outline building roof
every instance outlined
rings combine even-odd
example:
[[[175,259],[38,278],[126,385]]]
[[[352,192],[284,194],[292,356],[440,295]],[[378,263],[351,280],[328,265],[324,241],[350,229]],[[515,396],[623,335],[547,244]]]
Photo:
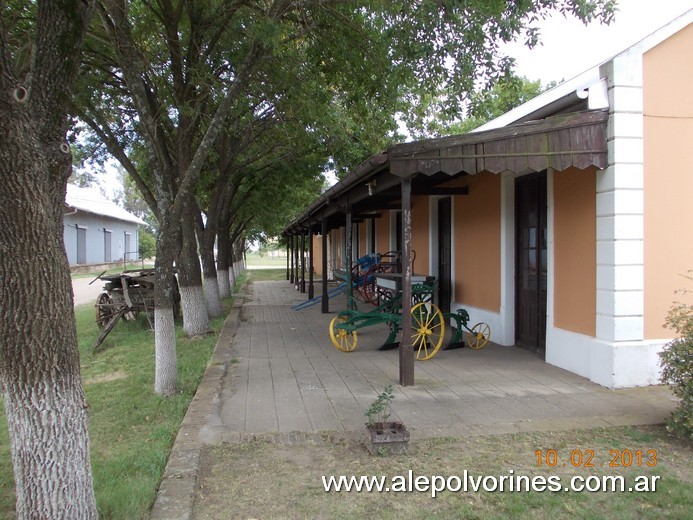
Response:
[[[135,223],[146,226],[146,222],[125,210],[106,198],[94,188],[81,188],[75,185],[67,184],[66,206],[72,209],[67,209],[66,214],[72,211],[77,210],[118,220]]]
[[[399,178],[419,176],[419,184],[413,184],[412,192],[435,194],[436,186],[446,177],[461,174],[472,175],[483,171],[492,172],[511,171],[517,173],[536,171],[550,167],[559,171],[572,166],[582,169],[589,167],[605,168],[607,159],[607,143],[606,136],[609,104],[606,66],[620,57],[646,52],[693,22],[693,8],[640,41],[609,59],[466,134],[399,144],[373,156],[353,170],[319,197],[285,229],[285,233],[316,226],[319,218],[329,218],[349,207],[353,213],[383,209],[394,199],[399,197]],[[327,227],[340,225],[338,218]]]
[[[559,171],[572,167],[583,169],[591,167],[600,168],[607,167],[607,110],[590,110],[553,116],[546,119],[479,132],[424,140],[392,146],[385,151],[371,157],[322,194],[296,219],[284,231],[316,225],[319,220],[343,213],[348,206],[355,216],[389,208],[392,202],[399,199],[401,178],[413,178],[412,195],[454,193],[454,188],[440,186],[453,177],[459,175],[472,175],[483,172],[499,173],[505,171],[520,173],[543,170],[549,167]],[[330,219],[329,228],[341,225],[342,219]]]

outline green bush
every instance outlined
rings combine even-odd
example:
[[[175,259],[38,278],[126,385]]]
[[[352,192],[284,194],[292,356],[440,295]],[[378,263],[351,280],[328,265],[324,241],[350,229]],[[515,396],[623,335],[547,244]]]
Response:
[[[156,239],[152,233],[144,228],[140,228],[139,235],[139,252],[140,258],[150,258],[154,256],[156,252]]]
[[[662,366],[662,375],[661,379],[663,383],[672,385],[674,395],[680,398],[680,403],[670,418],[668,424],[668,429],[676,434],[693,439],[693,305],[677,302],[672,307],[667,315],[666,326],[676,331],[679,336],[666,345],[660,355]],[[686,276],[689,280],[693,280],[692,276]]]

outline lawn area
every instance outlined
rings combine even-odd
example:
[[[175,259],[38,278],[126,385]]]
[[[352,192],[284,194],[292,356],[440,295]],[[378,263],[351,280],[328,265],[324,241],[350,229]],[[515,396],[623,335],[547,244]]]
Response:
[[[140,261],[135,262],[129,262],[125,265],[121,264],[111,268],[106,271],[106,274],[117,274],[121,273],[125,270],[136,270],[149,269],[154,267],[153,261],[143,263]],[[96,272],[84,273],[72,273],[70,277],[74,279],[79,278],[89,278],[93,279],[103,272],[103,270],[97,270]]]
[[[283,268],[286,270],[287,259],[286,252],[284,251],[277,256],[270,256],[266,254],[262,255],[258,253],[248,253],[246,256],[247,265],[249,269],[258,268],[275,268],[279,269]]]
[[[206,367],[224,320],[223,316],[211,322],[214,333],[201,338],[186,339],[178,325],[177,349],[180,392],[170,399],[153,395],[154,375],[154,349],[153,334],[144,315],[132,322],[120,321],[97,353],[90,349],[99,332],[94,321],[94,305],[84,305],[76,308],[76,315],[83,382],[90,409],[90,434],[91,456],[97,505],[101,518],[126,519],[147,518],[176,434]],[[14,491],[6,425],[4,418],[0,423],[0,518],[14,518]],[[224,302],[225,310],[229,310],[231,303],[230,299]]]
[[[693,510],[693,451],[690,444],[669,435],[663,427],[620,427],[607,429],[438,438],[414,441],[407,455],[383,457],[368,455],[362,440],[336,437],[319,444],[282,445],[261,438],[254,442],[206,448],[202,460],[202,473],[193,517],[197,520],[227,518],[229,510],[238,518],[416,519],[555,519],[559,518],[602,519],[664,518],[689,519]],[[509,491],[509,477],[521,475],[533,479],[560,477],[561,488],[568,486],[572,477],[623,476],[626,486],[632,486],[636,476],[657,477],[655,492],[637,492]],[[432,497],[430,482],[433,476],[464,478],[465,469],[476,481],[480,477],[506,477],[504,491],[471,491],[443,491]],[[385,484],[404,492],[324,491],[322,476],[385,476]],[[623,467],[624,460],[619,457],[620,467],[608,467],[614,457],[610,450],[620,453],[656,450],[656,466],[648,467],[653,460],[647,453],[639,463],[636,454],[628,467]],[[556,466],[548,467],[545,462],[555,463],[548,450],[556,450]],[[413,484],[418,476],[429,479],[428,490],[423,480]],[[542,466],[537,463],[537,450],[541,450]],[[592,452],[593,467],[585,467]],[[493,489],[493,481],[485,480],[487,488]]]

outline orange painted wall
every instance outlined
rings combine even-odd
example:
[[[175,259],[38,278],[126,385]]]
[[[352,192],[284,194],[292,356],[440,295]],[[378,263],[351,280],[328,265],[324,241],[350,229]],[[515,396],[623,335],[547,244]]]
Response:
[[[420,196],[416,197],[412,197],[412,248],[416,253],[413,266],[415,274],[430,274],[429,265],[429,200],[428,196]]]
[[[321,276],[322,274],[322,236],[313,235],[313,257],[314,271],[316,275]]]
[[[332,255],[332,260],[333,268],[340,269],[344,267],[342,264],[343,260],[343,228],[339,228],[331,231]]]
[[[466,177],[461,185],[466,184],[469,188],[469,195],[454,196],[454,216],[455,298],[456,302],[496,312],[500,312],[500,213],[501,205],[500,176],[495,174],[483,173]]]
[[[689,26],[644,54],[643,58],[644,150],[644,260],[645,264],[644,297],[645,306],[644,331],[645,339],[660,339],[674,337],[673,331],[663,328],[665,316],[674,300],[691,302],[673,293],[679,289],[693,289],[693,283],[680,276],[693,268],[693,231],[691,205],[693,198],[693,156],[691,150],[693,131],[693,96],[690,89],[693,84],[693,66],[691,60],[693,45],[693,24]]]
[[[556,327],[566,330],[591,336],[596,336],[596,173],[594,169],[583,171],[572,168],[553,174],[554,186],[554,323]]]
[[[387,253],[390,249],[390,219],[388,211],[382,211],[382,217],[376,220],[376,252],[382,254]]]

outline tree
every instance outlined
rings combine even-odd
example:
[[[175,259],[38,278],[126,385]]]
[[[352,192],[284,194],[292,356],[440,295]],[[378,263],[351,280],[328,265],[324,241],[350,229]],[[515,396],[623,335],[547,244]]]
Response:
[[[71,171],[72,155],[66,136],[68,125],[67,111],[77,71],[82,43],[92,11],[92,2],[83,0],[17,1],[0,3],[0,133],[3,137],[0,153],[0,313],[0,379],[9,430],[17,499],[16,510],[18,518],[97,518],[89,456],[87,405],[82,386],[69,269],[63,242],[63,212],[67,181]]]
[[[486,88],[475,93],[471,97],[466,118],[443,129],[438,133],[457,134],[465,133],[501,115],[535,97],[551,87],[542,88],[540,81],[532,81],[524,77],[519,77],[509,72]]]
[[[345,171],[372,153],[377,134],[381,138],[396,127],[393,114],[404,111],[425,92],[445,87],[448,111],[457,113],[478,81],[504,74],[510,62],[498,57],[499,44],[523,35],[532,41],[536,35],[527,23],[554,10],[572,13],[586,20],[596,15],[608,20],[613,10],[613,0],[553,0],[510,2],[423,0],[419,2],[308,0],[304,2],[247,0],[235,2],[186,0],[153,2],[105,0],[99,4],[101,25],[95,28],[85,73],[93,82],[84,88],[77,112],[129,172],[158,219],[161,228],[157,238],[156,391],[168,395],[176,390],[175,342],[170,296],[173,263],[177,258],[183,286],[199,282],[192,253],[194,228],[185,218],[192,213],[192,197],[216,141],[229,117],[243,116],[249,106],[264,109],[247,101],[259,91],[283,96],[293,76],[270,68],[281,58],[290,58],[310,72],[311,84],[323,86],[316,99],[335,108],[333,117],[317,117],[303,131],[319,133],[328,152],[323,161]],[[150,175],[143,176],[130,156],[138,141],[143,144]],[[343,114],[349,115],[339,133],[321,130],[336,128]],[[272,107],[282,97],[265,98]]]

